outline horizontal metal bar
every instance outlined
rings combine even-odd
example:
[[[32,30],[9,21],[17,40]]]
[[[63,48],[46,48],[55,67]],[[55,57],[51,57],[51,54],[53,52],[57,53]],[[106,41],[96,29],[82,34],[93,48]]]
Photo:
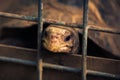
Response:
[[[37,64],[37,62],[28,60],[26,60],[15,58],[6,57],[0,56],[0,61],[9,62],[15,63],[22,64],[30,66],[36,66]],[[73,68],[65,66],[57,65],[43,62],[43,67],[46,68],[55,69],[59,70],[72,72],[77,73],[81,72],[81,69],[79,68]],[[120,80],[120,75],[117,75],[108,73],[95,71],[91,70],[87,70],[87,73],[91,75],[98,76],[107,77],[116,79]]]
[[[103,27],[95,25],[88,25],[89,29],[90,30],[103,32],[111,33],[116,34],[120,34],[120,30],[118,30],[106,27],[103,28]]]
[[[28,60],[26,60],[15,58],[6,57],[0,56],[0,61],[9,62],[15,63],[22,64],[30,66],[37,66],[37,62]],[[77,73],[81,71],[80,69],[73,68],[62,66],[51,64],[47,63],[43,63],[43,67],[47,68],[54,69],[62,70],[63,72],[63,70],[72,72]]]
[[[8,13],[4,12],[0,12],[0,16],[3,17],[16,19],[24,20],[37,22],[38,20],[38,18],[36,17],[31,16],[27,16],[16,14]]]
[[[86,72],[89,73],[90,75],[94,75],[97,76],[95,75],[102,77],[100,76],[105,77],[112,78],[120,80],[120,75],[111,74],[109,73],[101,72],[89,70]]]
[[[3,12],[0,12],[0,16],[2,17],[6,17],[16,19],[24,20],[37,22],[38,20],[38,18],[37,17],[27,16],[15,14]],[[44,17],[42,21],[45,23],[48,23],[53,24],[66,26],[75,27],[83,29],[82,23],[77,24],[75,23],[70,23],[62,22],[61,20],[61,22],[51,19],[44,19]],[[87,25],[91,28],[88,28],[91,30],[104,32],[118,34],[120,34],[120,30],[116,30],[111,28],[105,27],[104,28],[96,25]]]
[[[8,57],[0,56],[0,61],[9,62],[15,63],[22,64],[30,66],[36,66],[37,64],[37,63],[33,61],[20,59],[16,58],[12,58]]]
[[[3,17],[16,19],[25,20],[29,21],[38,22],[38,17],[28,16],[16,14],[3,12],[0,12],[0,16]],[[66,23],[61,21],[61,22],[51,19],[44,19],[43,17],[42,21],[46,23],[54,24],[59,25],[67,25],[73,27],[73,26],[76,27],[77,25],[77,28],[80,24],[76,25],[78,24],[70,23]],[[81,25],[81,26],[82,26],[83,25]]]
[[[57,65],[48,63],[43,63],[43,66],[46,68],[54,69],[59,70],[72,72],[77,73],[81,72],[81,69],[68,67],[64,66]]]

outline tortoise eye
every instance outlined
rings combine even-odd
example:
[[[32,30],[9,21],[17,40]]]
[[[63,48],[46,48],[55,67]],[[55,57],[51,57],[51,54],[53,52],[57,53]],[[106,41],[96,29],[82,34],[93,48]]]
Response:
[[[72,35],[70,35],[66,37],[64,41],[69,41],[71,39]]]

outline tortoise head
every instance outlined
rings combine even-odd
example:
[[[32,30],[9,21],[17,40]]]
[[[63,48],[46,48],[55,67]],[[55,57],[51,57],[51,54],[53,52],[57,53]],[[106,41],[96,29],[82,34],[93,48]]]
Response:
[[[49,26],[44,30],[43,39],[43,47],[48,50],[55,53],[77,53],[77,52],[79,45],[79,39],[78,32],[73,28],[62,26],[55,25],[51,25]]]

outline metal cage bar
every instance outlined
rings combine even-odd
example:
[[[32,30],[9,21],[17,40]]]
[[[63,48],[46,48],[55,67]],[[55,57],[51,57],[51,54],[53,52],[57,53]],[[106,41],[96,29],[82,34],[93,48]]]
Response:
[[[38,18],[37,17],[29,16],[14,14],[12,13],[0,12],[0,16],[3,17],[11,18],[16,19],[29,21],[38,22]],[[55,24],[58,25],[62,25],[71,27],[75,27],[83,29],[83,27],[82,23],[80,24],[71,23],[61,22],[51,19],[46,19],[42,18],[42,21],[45,23]],[[98,31],[110,33],[116,34],[120,34],[120,31],[119,30],[111,29],[113,28],[104,27],[104,28],[100,26],[94,25],[87,25],[89,26],[89,30]]]
[[[42,62],[43,64],[42,59],[41,47],[42,35],[43,31],[43,27],[42,14],[43,7],[42,2],[42,0],[38,0],[38,41],[37,39],[38,43],[38,47],[37,51],[38,49],[37,53],[37,57],[38,65],[37,63],[38,73],[38,80],[42,80],[42,78],[43,72],[42,74],[43,69],[43,65]]]
[[[87,57],[86,59],[87,53],[87,44],[88,30],[87,26],[88,20],[88,0],[84,0],[83,3],[83,31],[82,44],[82,80],[87,80]]]

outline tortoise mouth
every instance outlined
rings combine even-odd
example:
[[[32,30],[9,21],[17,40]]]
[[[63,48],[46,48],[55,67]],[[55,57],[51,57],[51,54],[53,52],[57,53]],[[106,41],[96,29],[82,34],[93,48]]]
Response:
[[[73,47],[71,46],[54,46],[50,45],[45,42],[44,41],[43,46],[44,48],[52,52],[57,53],[71,53],[73,49]]]
[[[72,47],[68,46],[65,46],[60,48],[59,47],[58,52],[66,53],[68,53],[72,52]]]

